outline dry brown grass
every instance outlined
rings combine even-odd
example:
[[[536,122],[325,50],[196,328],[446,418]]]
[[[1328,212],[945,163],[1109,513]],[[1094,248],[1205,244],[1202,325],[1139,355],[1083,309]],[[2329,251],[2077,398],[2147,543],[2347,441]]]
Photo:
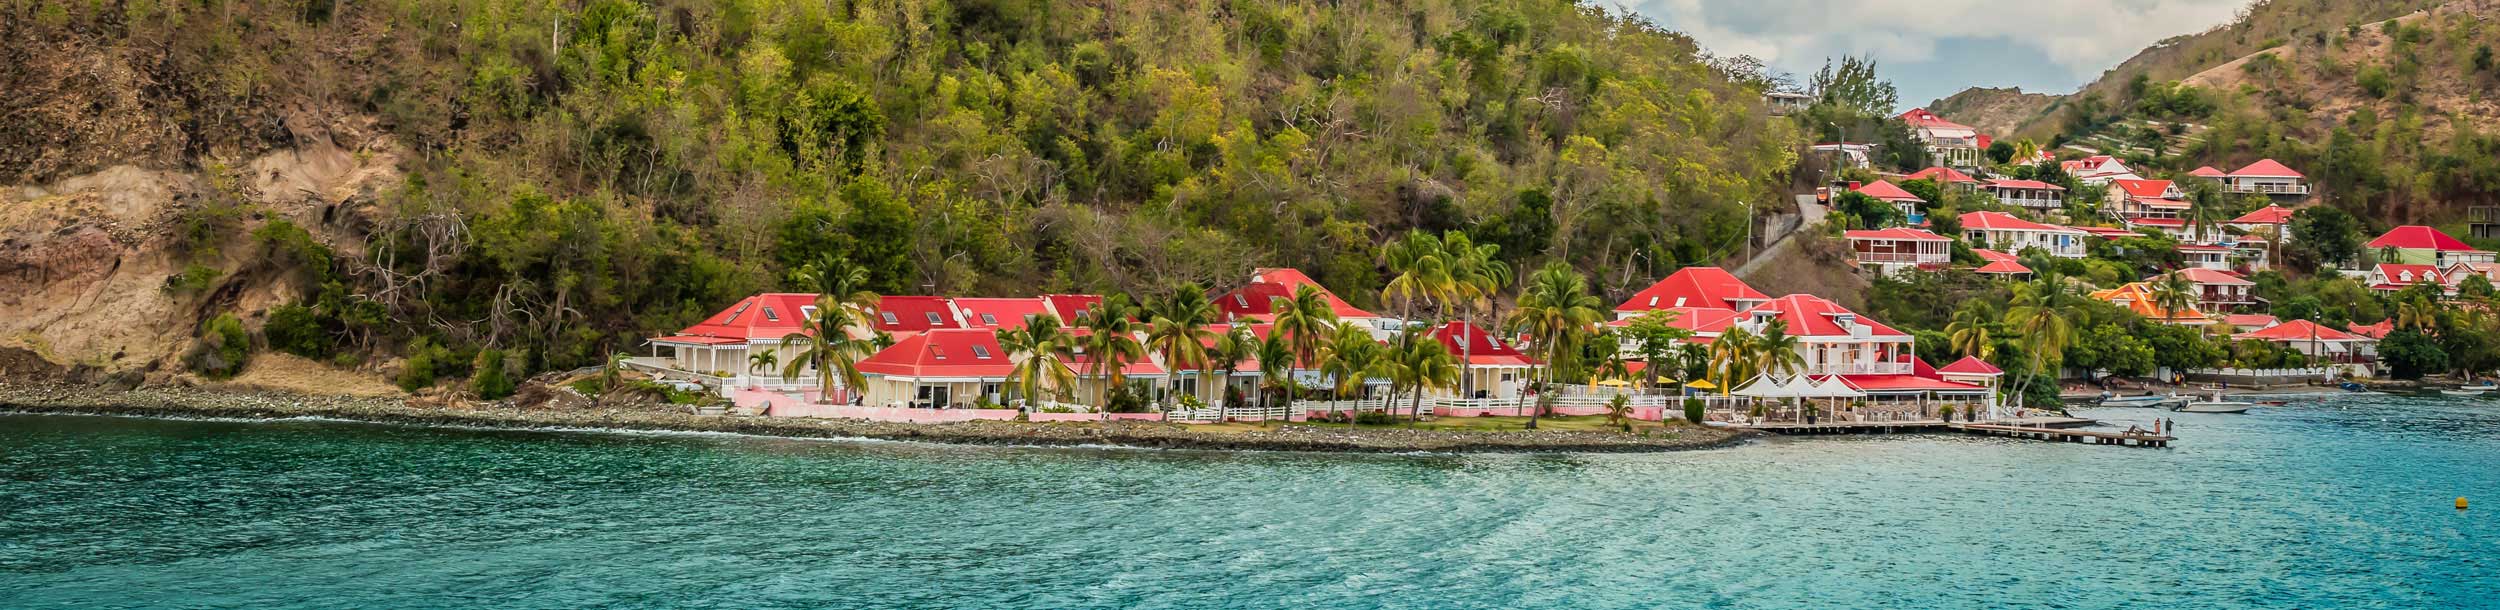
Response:
[[[273,391],[321,395],[340,395],[358,397],[392,397],[405,395],[400,389],[377,374],[342,369],[283,353],[262,353],[255,355],[243,374],[231,380],[214,385],[223,389]]]

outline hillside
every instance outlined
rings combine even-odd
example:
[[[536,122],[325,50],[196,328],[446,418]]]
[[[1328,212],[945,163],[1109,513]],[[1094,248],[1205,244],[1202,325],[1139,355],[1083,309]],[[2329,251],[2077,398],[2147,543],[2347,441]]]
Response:
[[[2129,85],[2140,76],[2152,82],[2177,81],[2267,49],[2303,40],[2324,41],[2351,25],[2381,21],[2445,3],[2441,0],[2391,0],[2358,2],[2350,0],[2260,0],[2243,9],[2237,20],[2202,32],[2162,40],[2130,57],[2072,93],[2048,96],[2047,105],[2000,132],[2006,137],[2027,137],[2044,142],[2060,131],[2064,111],[2071,105],[2088,97],[2105,103],[2125,98]],[[1972,94],[1987,100],[1986,88],[1976,88],[1945,98],[1940,104]],[[1952,113],[1944,113],[1966,124],[1979,125]],[[2026,104],[2039,102],[2035,99],[2026,99]]]
[[[1466,229],[1520,269],[1553,257],[1646,279],[1676,264],[1713,260],[1744,234],[1744,202],[1778,195],[1801,136],[1761,107],[1755,75],[1720,73],[1689,38],[1591,6],[1567,1],[1429,0],[1399,3],[922,1],[794,3],[414,0],[395,3],[6,3],[0,14],[0,111],[0,346],[98,367],[167,372],[207,318],[233,312],[256,330],[276,311],[291,323],[287,347],[347,366],[382,367],[417,340],[450,348],[449,363],[488,346],[515,351],[533,369],[581,367],[756,291],[801,288],[790,272],[829,257],[860,266],[881,293],[1024,294],[1059,291],[1158,291],[1176,282],[1229,285],[1255,266],[1297,266],[1364,305],[1382,282],[1373,245],[1404,231]]]
[[[2020,87],[1998,88],[1979,87],[1964,90],[1948,97],[1930,102],[1925,107],[1957,122],[1977,128],[1981,133],[1998,134],[2009,134],[2018,132],[2024,124],[2040,116],[2061,99],[2058,95],[2024,92]]]

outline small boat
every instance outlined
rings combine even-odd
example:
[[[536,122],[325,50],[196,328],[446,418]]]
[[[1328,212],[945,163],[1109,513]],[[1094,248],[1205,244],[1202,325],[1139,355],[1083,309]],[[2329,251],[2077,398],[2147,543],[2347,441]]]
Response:
[[[2487,380],[2479,383],[2460,386],[2456,389],[2463,390],[2485,392],[2496,390],[2500,390],[2500,383],[2496,383],[2492,381]]]
[[[2443,389],[2438,392],[2444,396],[2461,397],[2478,397],[2486,395],[2489,390],[2479,389]]]
[[[2154,407],[2173,400],[2176,396],[2167,396],[2147,394],[2138,396],[2123,396],[2105,395],[2098,401],[2098,405],[2105,407]]]
[[[2229,414],[2245,413],[2249,409],[2255,405],[2251,402],[2226,400],[2220,392],[2216,392],[2210,399],[2182,403],[2171,408],[2173,411],[2187,413],[2206,413]]]

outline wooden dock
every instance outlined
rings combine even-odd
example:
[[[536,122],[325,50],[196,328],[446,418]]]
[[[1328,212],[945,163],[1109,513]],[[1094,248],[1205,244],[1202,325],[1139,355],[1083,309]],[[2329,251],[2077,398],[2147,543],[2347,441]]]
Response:
[[[2154,448],[2167,447],[2176,437],[2145,432],[2110,432],[2023,426],[1999,424],[1950,424],[1951,429],[1965,433],[2051,441]]]

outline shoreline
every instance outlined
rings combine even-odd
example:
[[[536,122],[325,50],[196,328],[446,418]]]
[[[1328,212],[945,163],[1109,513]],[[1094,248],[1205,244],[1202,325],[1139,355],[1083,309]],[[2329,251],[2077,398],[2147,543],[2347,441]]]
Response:
[[[982,421],[939,424],[888,423],[859,420],[694,415],[674,407],[652,405],[602,406],[582,408],[424,405],[402,398],[374,398],[168,387],[117,390],[84,386],[0,384],[0,413],[36,415],[84,415],[204,418],[245,421],[317,418],[366,423],[524,431],[697,432],[784,438],[881,440],[995,447],[1110,448],[1336,453],[1652,453],[1733,447],[1761,434],[1698,426],[1674,426],[1667,435],[1576,431],[1455,431],[1390,427],[1354,428],[1285,424],[1245,431],[1195,430],[1183,425],[1154,422],[1031,423]]]

